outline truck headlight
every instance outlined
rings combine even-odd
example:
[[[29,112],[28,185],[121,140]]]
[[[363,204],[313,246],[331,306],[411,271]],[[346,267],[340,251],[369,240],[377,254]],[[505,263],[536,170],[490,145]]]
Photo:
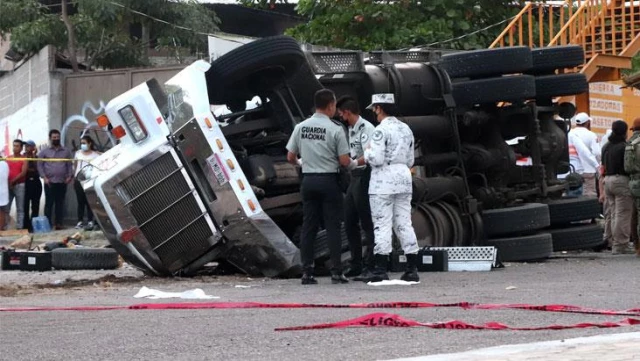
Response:
[[[141,122],[133,106],[129,105],[119,110],[120,115],[124,121],[130,133],[134,139],[136,143],[140,142],[146,138],[148,134],[144,126]]]

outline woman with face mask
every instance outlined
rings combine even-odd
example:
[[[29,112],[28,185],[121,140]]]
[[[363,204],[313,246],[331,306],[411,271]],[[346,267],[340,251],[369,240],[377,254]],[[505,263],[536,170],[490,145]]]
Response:
[[[80,149],[75,153],[74,172],[75,177],[74,186],[78,204],[77,208],[78,222],[75,228],[80,229],[85,228],[90,230],[94,229],[93,214],[89,206],[82,186],[77,177],[80,171],[101,154],[95,150],[94,142],[91,137],[86,135],[81,138]],[[85,209],[87,213],[87,222],[85,225],[84,221]]]

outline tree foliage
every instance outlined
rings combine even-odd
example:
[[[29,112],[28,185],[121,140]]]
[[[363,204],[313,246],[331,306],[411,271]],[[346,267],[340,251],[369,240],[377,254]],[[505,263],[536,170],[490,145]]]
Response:
[[[348,49],[371,50],[392,50],[434,43],[464,35],[502,21],[516,14],[524,1],[486,0],[398,0],[394,1],[352,0],[300,0],[297,6],[297,12],[310,20],[306,23],[290,29],[286,32],[302,41],[310,43]],[[466,49],[486,47],[504,29],[503,25],[441,46]],[[273,6],[281,0],[241,0],[246,6]]]
[[[184,51],[205,51],[207,47],[207,37],[172,25],[185,26],[200,32],[208,33],[216,31],[219,20],[212,11],[193,0],[116,0],[112,1],[100,0],[76,0],[68,1],[71,5],[69,18],[73,26],[71,31],[76,34],[73,40],[85,65],[112,68],[143,65],[147,64],[147,50],[152,42],[159,48],[165,48],[177,53]],[[33,54],[46,45],[53,45],[62,50],[69,50],[69,34],[60,14],[61,6],[43,5],[39,0],[1,0],[0,5],[0,37],[10,34],[13,49],[24,54]],[[149,18],[162,19],[170,24],[166,24]],[[150,16],[143,16],[139,12]]]

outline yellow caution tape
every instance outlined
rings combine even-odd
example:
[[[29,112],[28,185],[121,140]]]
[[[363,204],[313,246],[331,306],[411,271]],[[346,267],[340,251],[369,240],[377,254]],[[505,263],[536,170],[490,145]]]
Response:
[[[0,160],[5,161],[29,161],[50,162],[70,162],[81,161],[83,160],[75,159],[53,158],[0,158]],[[85,161],[85,162],[90,163],[90,162]]]

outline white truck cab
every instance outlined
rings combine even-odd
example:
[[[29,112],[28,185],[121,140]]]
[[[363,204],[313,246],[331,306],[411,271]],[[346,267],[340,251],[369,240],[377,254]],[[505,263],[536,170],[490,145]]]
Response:
[[[119,144],[106,152],[81,171],[80,178],[97,221],[112,245],[129,262],[147,272],[159,275],[174,275],[191,273],[210,261],[223,258],[248,274],[272,277],[300,272],[300,257],[298,249],[263,210],[210,109],[205,76],[210,65],[202,60],[192,64],[161,86],[154,80],[142,84],[111,100],[98,120],[100,125],[109,127]]]

